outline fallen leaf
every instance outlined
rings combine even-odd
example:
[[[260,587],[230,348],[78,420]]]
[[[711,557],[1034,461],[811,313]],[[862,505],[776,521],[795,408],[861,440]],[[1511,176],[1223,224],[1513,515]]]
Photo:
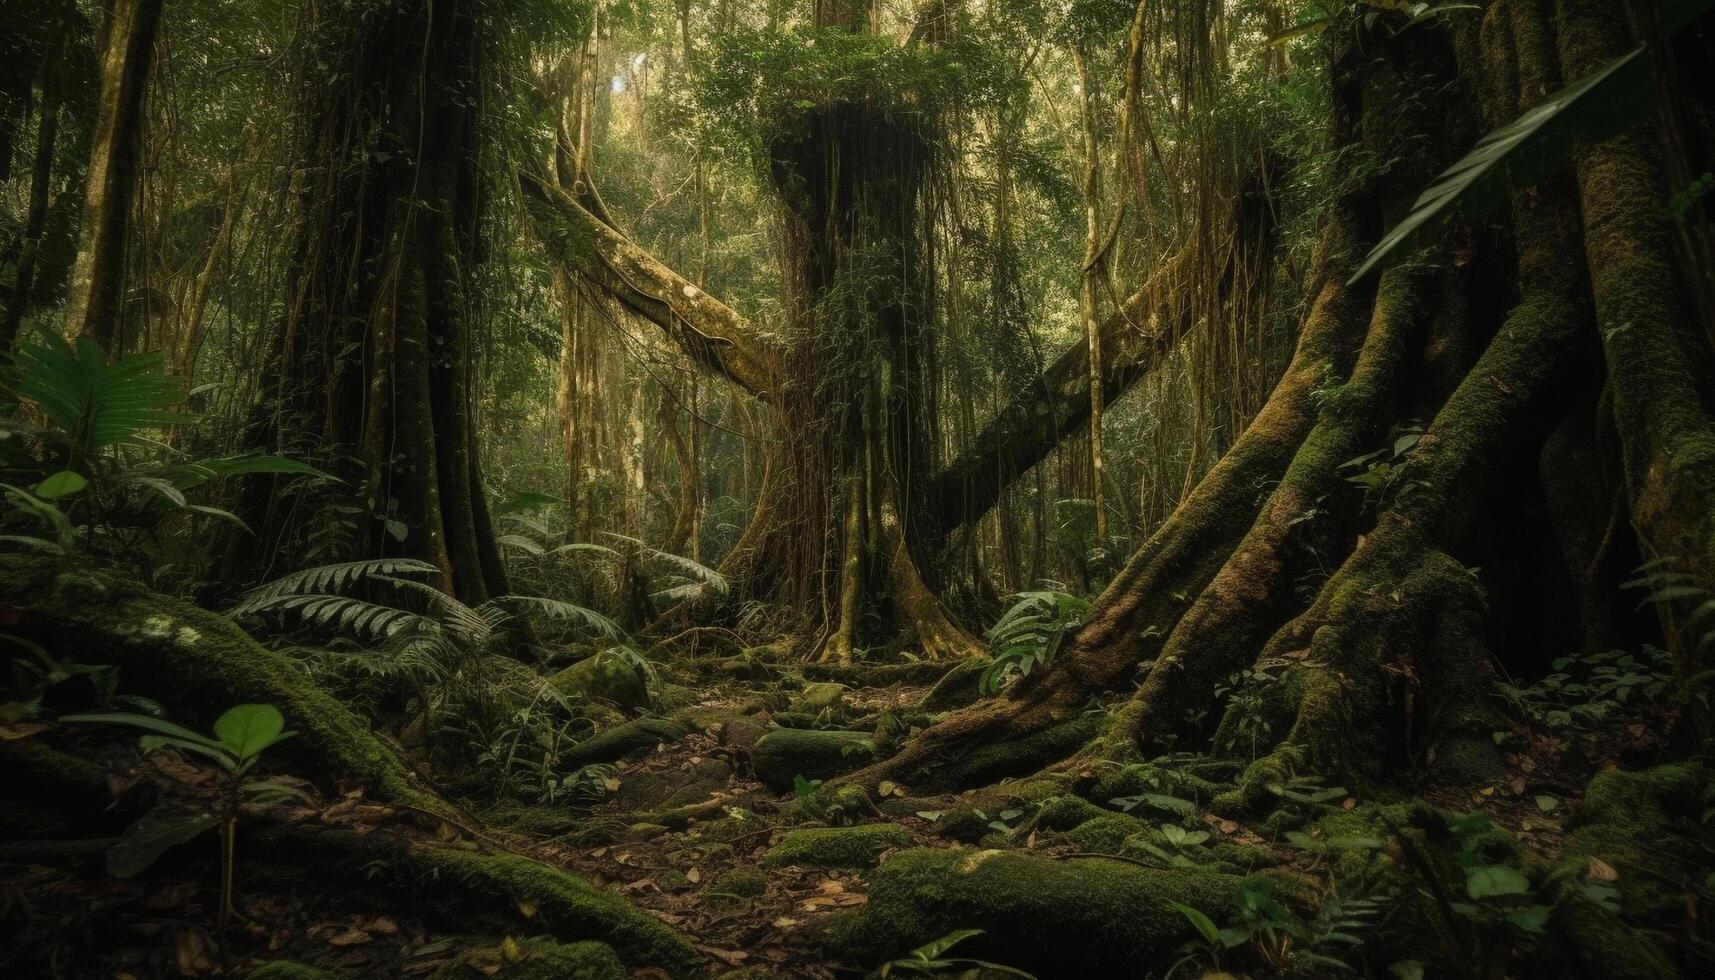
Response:
[[[692,867],[686,873],[686,879],[689,883],[694,884],[699,883],[702,878],[702,874],[698,868]]]
[[[1616,881],[1619,876],[1617,870],[1611,865],[1597,857],[1591,857],[1588,863],[1587,874],[1590,879],[1600,881]]]
[[[368,933],[354,927],[345,930],[327,939],[328,944],[337,947],[347,947],[370,942],[372,938]]]
[[[211,957],[211,945],[206,935],[199,930],[187,929],[177,933],[175,937],[175,963],[180,973],[189,976],[198,976],[218,972],[219,966]]]
[[[16,740],[31,736],[46,730],[50,727],[46,724],[37,722],[22,722],[0,727],[0,740]]]
[[[517,901],[517,906],[521,915],[527,919],[532,918],[537,914],[539,907],[538,903],[534,900],[530,900],[526,899]]]

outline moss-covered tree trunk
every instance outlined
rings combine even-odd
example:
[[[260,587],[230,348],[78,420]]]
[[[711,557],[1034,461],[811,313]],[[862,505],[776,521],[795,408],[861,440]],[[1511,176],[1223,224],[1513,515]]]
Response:
[[[1374,33],[1336,33],[1334,147],[1375,167],[1343,193],[1326,220],[1295,356],[1256,420],[1107,588],[1069,650],[1007,695],[946,716],[891,758],[852,777],[920,785],[965,781],[959,760],[977,746],[1017,745],[1012,772],[1028,771],[1080,744],[1044,733],[1068,729],[1091,699],[1130,692],[1088,751],[1109,756],[1208,748],[1257,756],[1231,807],[1255,803],[1268,784],[1303,773],[1362,780],[1397,764],[1427,765],[1457,777],[1486,778],[1499,764],[1492,735],[1509,727],[1489,681],[1496,658],[1544,656],[1496,646],[1496,615],[1529,615],[1526,596],[1483,566],[1496,549],[1527,568],[1550,569],[1576,547],[1528,547],[1517,518],[1500,518],[1514,459],[1535,459],[1563,420],[1611,410],[1618,429],[1625,499],[1645,555],[1672,556],[1708,574],[1711,425],[1699,400],[1711,355],[1704,330],[1689,316],[1660,216],[1666,193],[1647,128],[1579,151],[1576,198],[1567,177],[1515,190],[1499,236],[1484,229],[1453,229],[1448,246],[1393,264],[1376,279],[1347,283],[1357,259],[1443,163],[1435,155],[1465,145],[1635,43],[1610,4],[1502,0],[1476,23],[1415,32],[1408,42]],[[1701,665],[1670,614],[1666,634],[1692,677]],[[1603,534],[1575,521],[1591,509],[1561,508],[1565,538]],[[1258,697],[1222,703],[1248,669]],[[1605,364],[1594,362],[1599,326]],[[1630,539],[1624,523],[1608,533]]]
[[[435,5],[419,0],[391,0],[375,9],[333,11],[310,22],[325,63],[308,62],[299,83],[310,122],[300,172],[295,257],[285,290],[285,311],[272,346],[280,372],[261,409],[252,440],[268,449],[300,449],[306,441],[336,456],[335,468],[360,494],[364,511],[355,556],[403,555],[427,560],[442,568],[442,586],[472,602],[504,589],[505,577],[491,531],[478,465],[471,393],[474,270],[480,261],[483,183],[478,161],[483,69],[482,13],[473,4]],[[249,577],[257,567],[274,573],[307,561],[305,518],[294,501],[261,480],[251,487],[241,510],[257,533],[260,556],[241,543],[228,554],[228,570]],[[337,65],[338,86],[327,86],[327,64]]]

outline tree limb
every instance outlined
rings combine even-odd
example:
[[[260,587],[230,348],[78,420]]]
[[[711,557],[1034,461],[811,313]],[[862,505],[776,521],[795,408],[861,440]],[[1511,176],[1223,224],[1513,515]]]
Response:
[[[656,325],[696,364],[762,399],[772,401],[778,393],[778,379],[786,370],[786,349],[775,340],[756,331],[748,320],[649,254],[559,188],[533,175],[519,174],[520,187],[541,241],[553,256],[616,298],[626,308]]]

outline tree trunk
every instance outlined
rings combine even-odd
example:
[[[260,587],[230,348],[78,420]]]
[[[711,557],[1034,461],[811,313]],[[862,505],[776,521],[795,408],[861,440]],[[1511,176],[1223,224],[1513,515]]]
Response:
[[[344,90],[324,90],[325,68],[309,64],[301,84],[315,121],[302,165],[316,177],[301,199],[297,252],[275,350],[282,368],[253,435],[254,444],[270,450],[308,436],[345,460],[340,473],[362,492],[370,515],[361,530],[357,556],[406,555],[441,567],[441,586],[469,603],[505,590],[505,573],[494,540],[479,470],[471,391],[473,297],[466,289],[481,254],[477,238],[481,192],[476,131],[482,68],[481,14],[467,4],[446,11],[421,0],[393,0],[364,16],[337,13],[312,25],[326,38],[328,57],[348,68]],[[278,549],[286,568],[305,562],[305,529],[267,481],[256,482],[241,507],[263,546]],[[257,566],[242,547],[228,552],[228,568],[241,575]]]
[[[1143,680],[1089,750],[1118,758],[1170,749],[1234,751],[1251,741],[1258,756],[1226,808],[1262,803],[1268,785],[1311,772],[1337,779],[1375,778],[1390,764],[1418,763],[1467,780],[1489,778],[1499,767],[1492,734],[1510,727],[1491,690],[1490,610],[1511,597],[1470,565],[1500,528],[1480,523],[1506,460],[1537,453],[1562,420],[1596,406],[1592,301],[1602,338],[1638,535],[1655,551],[1709,569],[1711,429],[1698,400],[1700,369],[1711,357],[1679,294],[1647,140],[1635,133],[1580,151],[1578,206],[1565,179],[1513,192],[1507,243],[1472,242],[1384,271],[1377,287],[1345,282],[1358,256],[1429,175],[1402,146],[1470,144],[1474,124],[1497,126],[1630,44],[1618,21],[1596,30],[1578,20],[1618,14],[1602,4],[1563,0],[1556,20],[1546,0],[1503,0],[1486,9],[1481,31],[1420,32],[1407,44],[1372,33],[1361,39],[1365,58],[1337,64],[1334,142],[1393,164],[1337,201],[1323,230],[1309,306],[1292,363],[1248,429],[1107,588],[1068,651],[1006,695],[945,716],[891,758],[848,778],[866,784],[886,778],[918,788],[960,784],[973,774],[961,760],[976,746],[1016,745],[1012,770],[983,767],[981,779],[1017,774],[1041,764],[1045,744],[1063,756],[1080,742],[1059,737],[1089,702]],[[1243,668],[1264,676],[1261,699],[1222,705],[1217,689]],[[1428,106],[1405,93],[1446,87],[1457,76],[1475,89]],[[1391,468],[1378,476],[1354,458],[1380,446]],[[1579,54],[1568,41],[1607,37],[1612,44]],[[1400,427],[1424,409],[1434,418],[1422,434]],[[1482,314],[1505,300],[1511,311],[1491,327]],[[1513,560],[1559,562],[1560,548]],[[1701,666],[1679,639],[1687,674]],[[1459,351],[1481,350],[1473,365]],[[1581,249],[1591,280],[1576,265]]]
[[[111,0],[97,46],[100,62],[98,111],[92,133],[80,245],[71,278],[65,330],[68,337],[89,336],[115,357],[126,340],[120,331],[125,270],[126,230],[136,192],[146,90],[163,0]]]

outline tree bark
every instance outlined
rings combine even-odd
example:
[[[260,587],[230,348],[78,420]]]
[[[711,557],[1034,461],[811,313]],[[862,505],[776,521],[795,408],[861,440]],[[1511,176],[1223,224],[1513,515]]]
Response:
[[[144,114],[144,101],[163,0],[111,0],[96,49],[100,52],[99,104],[91,139],[80,245],[71,278],[65,330],[68,337],[89,336],[116,357],[125,340],[120,331],[125,273],[126,231],[136,191]]]

